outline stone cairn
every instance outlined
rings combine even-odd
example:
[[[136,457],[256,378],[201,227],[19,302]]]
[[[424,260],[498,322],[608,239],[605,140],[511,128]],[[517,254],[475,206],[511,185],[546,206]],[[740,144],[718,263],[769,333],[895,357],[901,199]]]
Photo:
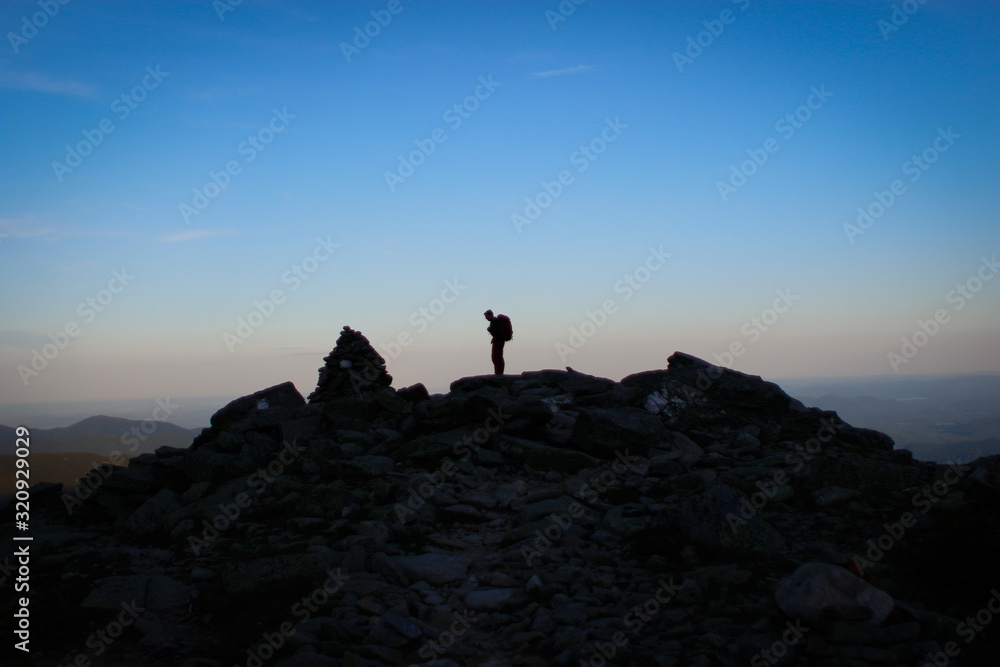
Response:
[[[334,348],[328,356],[324,358],[325,366],[319,369],[318,387],[309,395],[308,402],[315,403],[343,397],[356,397],[369,392],[376,392],[391,385],[392,377],[386,372],[385,361],[374,349],[367,338],[359,331],[352,330],[349,326],[344,326]]]

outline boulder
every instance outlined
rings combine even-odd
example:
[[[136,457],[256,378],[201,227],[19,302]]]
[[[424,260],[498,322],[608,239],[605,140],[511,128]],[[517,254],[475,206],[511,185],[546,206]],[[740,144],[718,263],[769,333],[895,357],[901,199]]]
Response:
[[[894,608],[893,598],[842,567],[826,563],[810,562],[799,566],[793,574],[779,581],[775,594],[775,599],[780,609],[790,618],[801,619],[810,626],[823,625],[839,607],[861,608],[867,611],[871,623],[881,623]]]
[[[660,444],[668,435],[668,431],[657,417],[642,409],[626,407],[613,409],[603,408],[592,408],[581,410],[573,427],[570,443],[590,454],[605,458],[613,456],[616,451],[623,451],[627,449],[634,453],[642,454],[648,451],[650,447]]]
[[[412,556],[397,556],[392,559],[412,581],[425,581],[433,585],[437,585],[464,580],[472,561],[463,556],[434,553],[426,553]]]
[[[165,609],[179,605],[185,605],[197,595],[197,589],[181,583],[170,577],[162,575],[140,575],[113,576],[103,580],[89,593],[80,606],[93,609],[121,610],[124,603],[129,603],[144,609]]]
[[[222,574],[222,581],[228,592],[235,594],[261,594],[283,592],[296,589],[315,589],[317,585],[332,576],[331,571],[340,566],[344,554],[337,552],[303,553],[289,554],[259,558],[246,562],[238,562],[228,566]]]
[[[517,462],[526,464],[537,470],[555,470],[567,472],[576,472],[583,468],[598,467],[599,460],[583,452],[567,448],[551,446],[530,440],[506,435],[497,435],[495,439],[497,448],[505,457]]]
[[[163,527],[163,518],[181,506],[179,494],[169,489],[162,489],[139,507],[126,521],[126,528],[140,535],[149,534],[155,532]]]

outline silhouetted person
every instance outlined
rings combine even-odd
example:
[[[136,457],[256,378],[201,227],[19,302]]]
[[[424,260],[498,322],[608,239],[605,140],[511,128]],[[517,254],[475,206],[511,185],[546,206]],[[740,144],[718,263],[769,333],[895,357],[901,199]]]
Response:
[[[484,314],[485,318],[491,323],[486,330],[492,335],[492,353],[491,357],[496,375],[503,375],[505,364],[503,357],[503,350],[505,342],[511,340],[513,335],[511,322],[508,316],[501,314],[495,317],[492,310],[487,310]]]

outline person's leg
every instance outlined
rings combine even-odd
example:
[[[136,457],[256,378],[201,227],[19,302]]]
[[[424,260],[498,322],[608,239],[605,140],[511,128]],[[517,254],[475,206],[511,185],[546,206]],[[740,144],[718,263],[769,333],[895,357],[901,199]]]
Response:
[[[494,341],[492,344],[492,353],[491,357],[494,367],[494,371],[496,375],[503,375],[505,365],[503,357],[503,351],[504,341]]]

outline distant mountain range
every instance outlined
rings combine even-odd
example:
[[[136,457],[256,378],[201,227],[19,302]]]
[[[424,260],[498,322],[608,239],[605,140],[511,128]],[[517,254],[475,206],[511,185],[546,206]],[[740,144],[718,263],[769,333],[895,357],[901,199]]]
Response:
[[[993,374],[965,375],[967,376],[902,378],[893,376],[885,377],[818,380],[790,380],[778,381],[783,389],[807,405],[835,411],[846,421],[852,425],[879,430],[891,436],[898,448],[911,450],[916,458],[941,462],[961,460],[969,461],[978,457],[1000,452],[1000,376]]]
[[[29,427],[31,450],[31,482],[61,482],[66,487],[72,487],[78,477],[84,477],[95,465],[113,458],[114,463],[125,465],[125,460],[165,445],[182,448],[187,448],[202,429],[186,429],[171,423],[134,420],[99,415],[84,419],[69,426],[45,429]],[[12,493],[14,489],[14,454],[0,454],[0,495]],[[11,443],[11,452],[16,438],[15,427],[0,425],[0,442]]]
[[[31,449],[33,453],[55,453],[92,452],[106,458],[116,451],[124,456],[133,456],[146,452],[150,452],[163,445],[187,448],[193,438],[201,432],[200,428],[184,428],[168,422],[133,420],[99,415],[84,419],[69,426],[45,429],[29,428],[31,437]],[[13,442],[16,436],[14,427],[0,425],[0,442]]]

